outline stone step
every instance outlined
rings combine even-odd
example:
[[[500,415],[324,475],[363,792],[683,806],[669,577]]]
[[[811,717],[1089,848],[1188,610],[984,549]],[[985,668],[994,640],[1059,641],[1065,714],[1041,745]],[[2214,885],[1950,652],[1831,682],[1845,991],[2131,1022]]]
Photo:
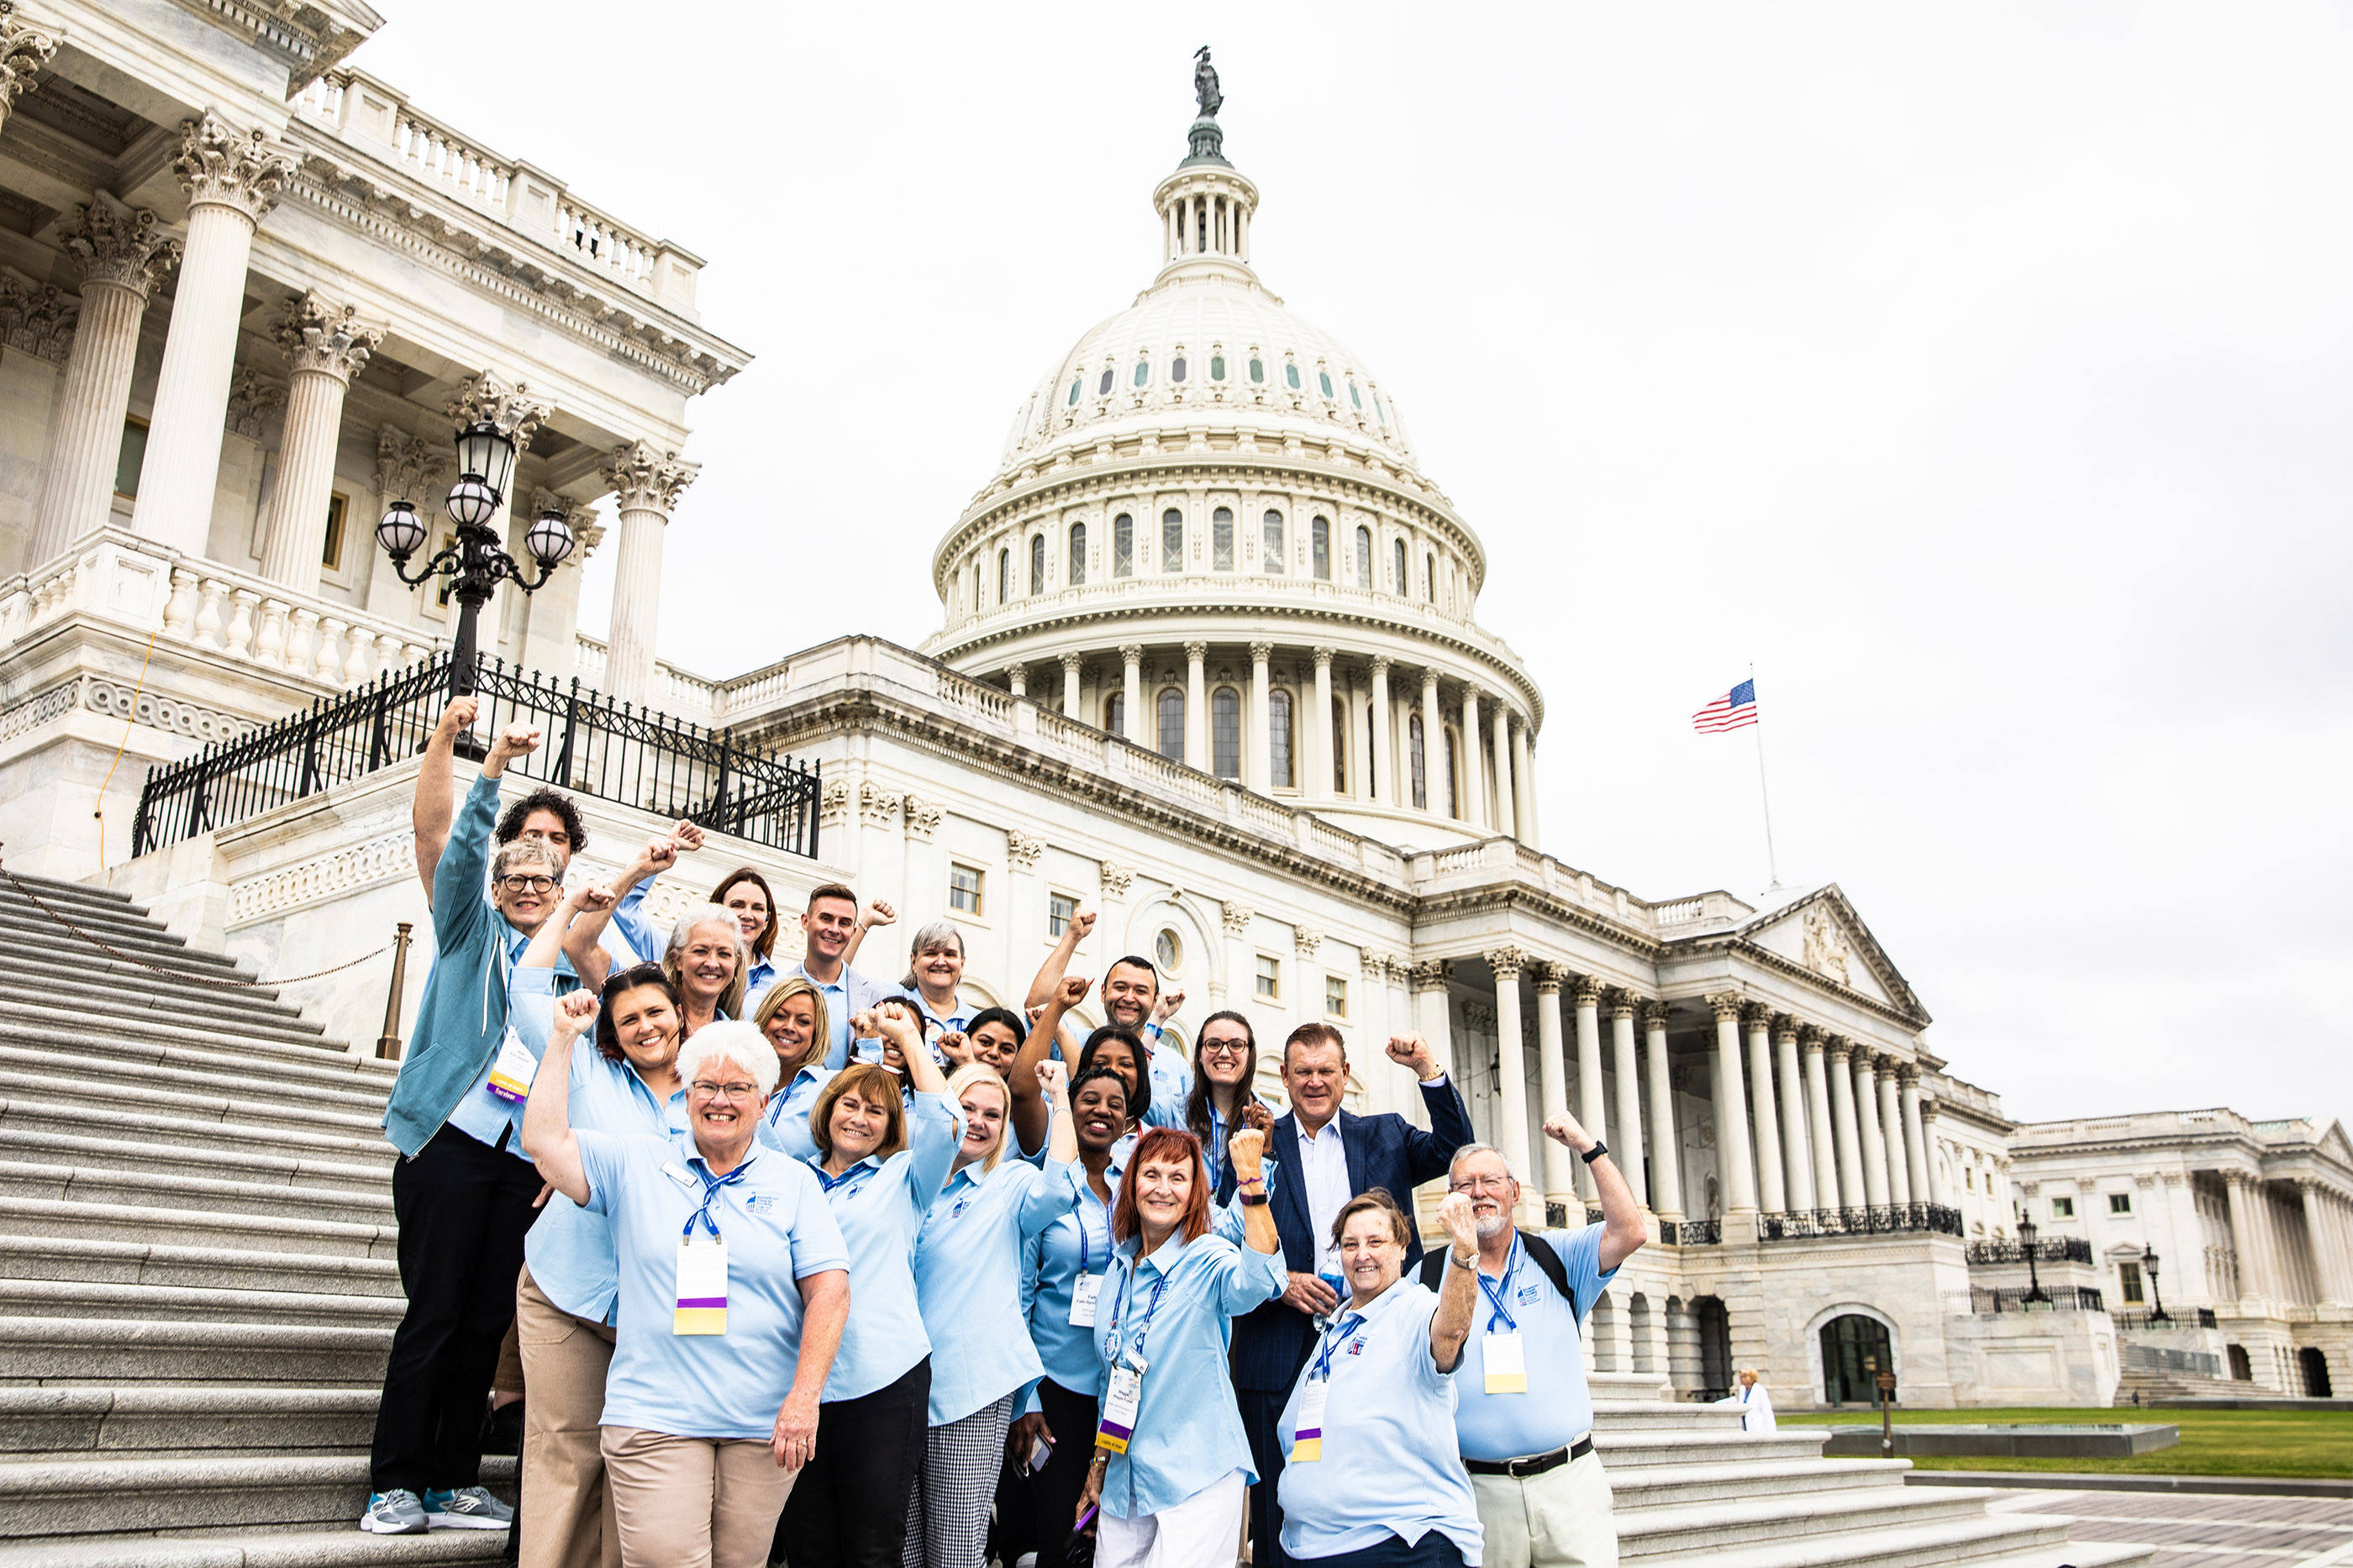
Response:
[[[1974,1489],[1949,1489],[1960,1495],[1930,1497],[1949,1489],[1875,1487],[1852,1490],[1657,1507],[1630,1512],[1619,1521],[1621,1557],[1765,1544],[1815,1534],[1882,1531],[1982,1518],[1986,1494]]]
[[[1597,1426],[1614,1430],[1667,1430],[1694,1432],[1738,1432],[1741,1428],[1739,1411],[1701,1405],[1596,1399],[1593,1403]]]
[[[87,1205],[159,1207],[201,1203],[225,1215],[259,1215],[376,1226],[391,1230],[394,1208],[386,1182],[378,1181],[373,1188],[173,1175],[115,1168],[105,1163],[60,1163],[0,1157],[0,1197],[68,1201]]]
[[[1594,1436],[1596,1446],[1613,1472],[1622,1466],[1650,1468],[1678,1466],[1767,1461],[1812,1460],[1818,1458],[1828,1437],[1820,1430],[1795,1429],[1769,1434],[1722,1433],[1689,1433],[1652,1430],[1620,1431],[1606,1424],[1597,1426]]]
[[[143,916],[146,909],[132,902],[129,894],[102,884],[13,870],[10,874],[17,881],[27,885],[45,899],[56,895],[77,896],[131,910]],[[0,897],[22,898],[24,894],[5,879],[0,879]]]
[[[124,962],[88,939],[94,938],[136,961],[157,964],[175,973],[202,974],[209,978],[227,978],[238,972],[234,961],[222,954],[189,946],[184,940],[146,921],[132,916],[81,917],[91,912],[60,904],[56,907],[88,936],[79,935],[27,902],[0,902],[0,939],[12,948],[35,944],[74,954],[76,963]]]
[[[315,1048],[329,1046],[321,1028],[274,1013],[276,1004],[231,996],[218,998],[165,988],[127,990],[104,983],[79,986],[35,984],[11,988],[7,1000],[13,1005],[48,1008],[90,1026],[111,1024],[142,1029],[158,1026],[208,1032],[238,1041],[276,1042]],[[339,1041],[332,1047],[340,1053],[344,1048]]]
[[[174,1049],[195,1054],[194,1059],[244,1067],[258,1076],[280,1070],[328,1074],[311,1081],[382,1084],[386,1093],[398,1065],[351,1055],[340,1042],[251,1037],[226,1029],[208,1029],[155,1018],[96,1015],[26,1001],[12,994],[0,999],[0,1035],[14,1042],[86,1050],[116,1058],[157,1059],[155,1052]]]
[[[0,1383],[101,1386],[126,1384],[280,1384],[306,1387],[380,1387],[393,1328],[90,1318],[0,1317]]]
[[[212,1260],[215,1268],[235,1268],[237,1261],[222,1254],[294,1252],[311,1256],[395,1261],[397,1236],[385,1203],[384,1223],[344,1223],[311,1217],[126,1205],[110,1198],[82,1202],[0,1195],[0,1236],[16,1241],[73,1237],[97,1244],[126,1243],[145,1248],[155,1236],[164,1236]]]
[[[382,1143],[381,1110],[371,1098],[353,1097],[351,1106],[305,1102],[295,1096],[280,1095],[266,1100],[253,1097],[259,1087],[248,1079],[228,1079],[245,1091],[245,1098],[193,1092],[182,1087],[156,1082],[152,1074],[132,1082],[109,1081],[103,1096],[104,1108],[118,1113],[145,1113],[189,1126],[214,1124],[250,1138],[254,1121],[296,1131]],[[77,1079],[52,1072],[26,1070],[6,1048],[0,1047],[0,1094],[17,1106],[68,1091]],[[235,1128],[231,1119],[244,1119],[249,1125]],[[86,1059],[79,1068],[87,1073]]]
[[[0,1284],[23,1280],[250,1291],[286,1291],[359,1298],[402,1298],[397,1264],[389,1259],[338,1255],[248,1250],[227,1255],[212,1247],[87,1237],[79,1234],[27,1237],[0,1234]]]
[[[1645,1562],[1660,1565],[1686,1563],[1709,1568],[1930,1568],[1965,1562],[1987,1568],[2116,1568],[2148,1561],[2150,1548],[2068,1543],[2063,1521],[2028,1525],[2016,1518],[1978,1516],[1835,1534],[1814,1534],[1755,1545],[1725,1548],[1702,1546],[1675,1554],[1645,1556]]]
[[[117,1139],[140,1148],[158,1144],[234,1152],[259,1150],[280,1151],[295,1158],[313,1157],[343,1164],[381,1167],[385,1178],[398,1155],[373,1119],[343,1115],[339,1125],[320,1125],[313,1111],[290,1117],[256,1104],[247,1113],[278,1117],[279,1125],[172,1112],[183,1108],[138,1104],[117,1097],[110,1089],[100,1105],[66,1103],[53,1099],[0,1098],[0,1134],[13,1131],[85,1139]]]
[[[390,1537],[369,1535],[348,1525],[342,1528],[245,1531],[225,1535],[210,1533],[54,1541],[28,1546],[0,1546],[0,1568],[405,1568],[408,1566],[502,1562],[505,1536],[501,1532],[438,1530],[421,1536]]]
[[[364,1456],[262,1457],[235,1455],[206,1458],[0,1461],[0,1511],[14,1534],[58,1537],[161,1531],[340,1526],[343,1532],[361,1537],[356,1524],[368,1501],[368,1460]],[[512,1501],[515,1460],[485,1459],[483,1483]],[[443,1531],[437,1534],[485,1536],[502,1549],[505,1531]]]
[[[224,1050],[203,1039],[157,1040],[126,1030],[90,1031],[46,1018],[31,1021],[5,1017],[5,1003],[0,1006],[0,1052],[40,1051],[45,1063],[64,1059],[70,1073],[99,1071],[146,1080],[155,1069],[201,1075],[191,1081],[229,1092],[301,1093],[347,1097],[339,1103],[353,1109],[379,1109],[388,1097],[398,1065],[313,1047],[271,1045],[243,1051]]]
[[[296,1183],[328,1190],[342,1189],[353,1194],[388,1192],[388,1163],[282,1155],[257,1149],[244,1152],[147,1141],[137,1142],[17,1130],[0,1123],[0,1163],[69,1163],[85,1171],[102,1164],[118,1175],[146,1174],[260,1184]]]
[[[325,1389],[228,1386],[176,1388],[101,1387],[0,1387],[0,1455],[52,1457],[160,1454],[174,1451],[366,1452],[379,1397],[375,1388]]]
[[[266,1289],[255,1289],[45,1279],[0,1279],[0,1319],[105,1319],[183,1323],[235,1323],[290,1326],[318,1325],[359,1328],[396,1327],[405,1308],[404,1297]]]
[[[307,1110],[357,1118],[372,1128],[379,1123],[386,1096],[382,1088],[333,1086],[308,1080],[316,1076],[350,1082],[351,1073],[332,1068],[306,1070],[299,1078],[292,1069],[273,1068],[268,1077],[212,1066],[166,1065],[155,1062],[126,1062],[94,1045],[24,1045],[13,1032],[8,1043],[0,1043],[0,1086],[67,1084],[99,1069],[118,1085],[127,1079],[145,1091],[189,1095],[198,1100],[227,1105],[262,1104],[275,1116]],[[173,1063],[212,1060],[197,1052],[175,1051]]]
[[[1611,1463],[1604,1451],[1615,1506],[1620,1512],[1769,1495],[1782,1497],[1836,1490],[1860,1491],[1881,1487],[1902,1489],[1909,1462],[1870,1459],[1745,1459],[1717,1463],[1680,1463],[1653,1467]]]
[[[141,972],[90,973],[79,966],[43,960],[39,979],[16,989],[26,997],[101,1006],[110,1010],[145,1009],[159,1004],[191,1016],[200,1016],[232,1028],[257,1025],[315,1038],[324,1031],[290,1005],[241,990],[232,992],[196,985]]]

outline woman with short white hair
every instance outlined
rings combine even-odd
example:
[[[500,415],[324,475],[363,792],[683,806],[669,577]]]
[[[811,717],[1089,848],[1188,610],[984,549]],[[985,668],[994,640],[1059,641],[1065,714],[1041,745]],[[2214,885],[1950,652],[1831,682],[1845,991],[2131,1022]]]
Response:
[[[812,1172],[804,1163],[759,1148],[754,1134],[780,1070],[773,1047],[749,1022],[714,1021],[681,1046],[675,1068],[687,1090],[687,1131],[665,1138],[571,1127],[568,1072],[537,1073],[524,1115],[523,1145],[543,1177],[566,1197],[608,1223],[617,1261],[617,1340],[599,1432],[625,1568],[708,1563],[713,1568],[763,1568],[794,1480],[815,1455],[818,1406],[849,1311],[848,1249]]]

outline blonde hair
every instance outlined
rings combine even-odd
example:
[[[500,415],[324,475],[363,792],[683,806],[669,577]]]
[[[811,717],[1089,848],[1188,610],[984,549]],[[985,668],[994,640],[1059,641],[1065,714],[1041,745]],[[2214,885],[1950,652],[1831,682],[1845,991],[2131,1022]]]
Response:
[[[1005,1152],[1008,1138],[1011,1135],[1010,1114],[1012,1108],[1012,1094],[1008,1082],[987,1063],[972,1062],[959,1068],[946,1079],[946,1091],[951,1102],[960,1106],[967,1089],[976,1085],[994,1089],[1004,1096],[1007,1121],[1002,1124],[997,1142],[981,1162],[985,1173],[994,1170]]]
[[[785,1070],[794,1073],[823,1058],[830,1045],[829,1021],[826,996],[818,986],[804,976],[795,976],[777,983],[762,994],[751,1020],[765,1037],[768,1026],[784,1002],[798,995],[809,998],[813,1015],[813,1035],[800,1059]]]
[[[748,978],[749,952],[735,913],[715,903],[689,908],[676,921],[659,964],[664,973],[680,991],[682,1002],[684,988],[677,956],[690,941],[694,931],[705,925],[723,925],[727,929],[737,959],[733,980],[716,1000],[715,1007],[730,1018],[739,1017]]]

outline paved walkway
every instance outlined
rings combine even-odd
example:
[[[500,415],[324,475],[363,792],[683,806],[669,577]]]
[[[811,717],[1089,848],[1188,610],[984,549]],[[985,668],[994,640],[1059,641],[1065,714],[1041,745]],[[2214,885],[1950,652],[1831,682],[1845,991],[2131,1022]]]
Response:
[[[1989,1510],[2063,1516],[2070,1520],[2069,1539],[2080,1542],[2137,1542],[2158,1547],[2151,1568],[2353,1568],[2353,1502],[2325,1499],[2220,1495],[2193,1496],[2098,1490],[2013,1491],[1989,1506]]]

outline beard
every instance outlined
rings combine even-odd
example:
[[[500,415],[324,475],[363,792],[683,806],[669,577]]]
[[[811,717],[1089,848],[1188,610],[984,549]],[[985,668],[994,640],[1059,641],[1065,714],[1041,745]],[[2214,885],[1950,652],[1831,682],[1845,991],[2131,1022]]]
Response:
[[[1504,1231],[1512,1223],[1510,1214],[1501,1208],[1491,1214],[1478,1214],[1474,1215],[1476,1233],[1483,1240]]]

